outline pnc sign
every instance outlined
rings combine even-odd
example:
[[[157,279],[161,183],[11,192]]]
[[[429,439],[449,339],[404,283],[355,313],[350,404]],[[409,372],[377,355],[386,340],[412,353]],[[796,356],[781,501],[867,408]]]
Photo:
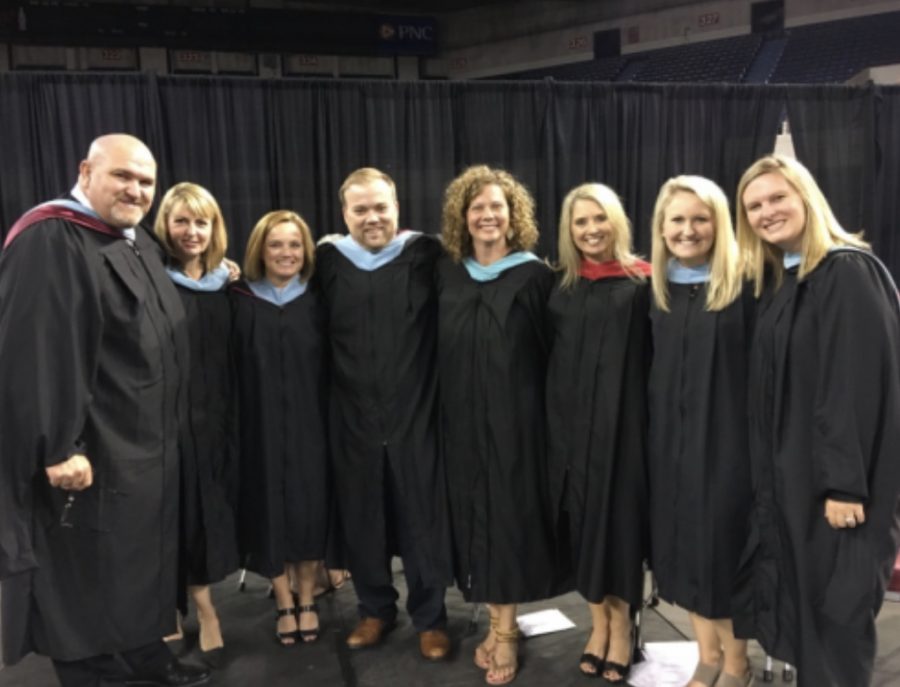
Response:
[[[383,51],[396,54],[433,54],[436,50],[436,25],[433,18],[423,17],[382,17],[377,30],[380,46]]]

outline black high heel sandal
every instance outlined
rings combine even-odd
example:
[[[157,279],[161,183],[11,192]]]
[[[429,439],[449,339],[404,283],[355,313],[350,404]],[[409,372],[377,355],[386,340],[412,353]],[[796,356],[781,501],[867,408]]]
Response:
[[[604,668],[604,660],[597,655],[585,652],[581,656],[579,660],[579,670],[583,676],[593,678],[601,678]],[[587,664],[593,667],[595,671],[585,671],[581,664]]]
[[[625,665],[610,661],[605,661],[603,668],[603,678],[610,684],[625,684],[631,668],[631,663]],[[618,674],[618,678],[611,678],[606,675],[607,671],[612,671]]]
[[[304,605],[298,605],[297,610],[297,618],[298,628],[299,628],[300,622],[299,618],[301,613],[315,613],[317,617],[317,627],[314,629],[303,630],[303,629],[298,629],[299,636],[304,643],[311,643],[316,641],[319,637],[320,628],[318,624],[318,605],[314,601],[313,603]]]
[[[605,681],[610,684],[625,684],[633,664],[637,660],[641,658],[635,658],[636,654],[635,641],[635,627],[632,621],[631,627],[628,634],[629,638],[629,651],[627,664],[623,664],[608,660],[604,660],[603,675]],[[617,677],[611,678],[606,675],[610,671],[616,673]]]
[[[281,632],[277,630],[277,623],[276,626],[276,639],[281,646],[286,647],[290,647],[295,645],[301,636],[299,630],[295,630],[286,632]],[[288,607],[290,608],[276,609],[276,624],[278,619],[289,616],[295,616],[297,611],[296,607]]]

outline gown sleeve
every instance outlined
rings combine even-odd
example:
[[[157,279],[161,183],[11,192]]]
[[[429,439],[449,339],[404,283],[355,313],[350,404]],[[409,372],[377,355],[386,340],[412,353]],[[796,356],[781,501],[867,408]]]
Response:
[[[555,279],[553,271],[548,267],[542,265],[528,287],[519,298],[529,315],[536,335],[545,353],[549,352],[553,339],[554,333],[548,303],[554,284]]]
[[[96,280],[75,232],[81,231],[58,221],[48,220],[26,230],[0,255],[0,480],[0,579],[37,567],[33,550],[33,506],[35,486],[46,480],[43,468],[64,461],[75,452],[91,453],[80,441],[91,399],[90,392],[100,340],[101,311]]]
[[[896,392],[895,366],[889,364],[890,356],[897,356],[898,336],[896,294],[890,293],[875,261],[860,255],[834,256],[824,267],[826,271],[810,290],[816,314],[820,341],[818,383],[815,399],[812,454],[816,463],[820,492],[824,498],[866,502],[870,495],[869,475],[873,473],[872,459],[879,454],[878,445],[885,398]]]

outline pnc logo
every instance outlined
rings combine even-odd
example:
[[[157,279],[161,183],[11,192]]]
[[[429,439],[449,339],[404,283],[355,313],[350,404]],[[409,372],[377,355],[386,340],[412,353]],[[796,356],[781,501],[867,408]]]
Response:
[[[422,41],[434,41],[434,31],[432,26],[424,26],[405,24],[394,25],[389,23],[382,23],[379,28],[379,34],[382,40],[390,41],[396,39],[403,41],[413,40]]]

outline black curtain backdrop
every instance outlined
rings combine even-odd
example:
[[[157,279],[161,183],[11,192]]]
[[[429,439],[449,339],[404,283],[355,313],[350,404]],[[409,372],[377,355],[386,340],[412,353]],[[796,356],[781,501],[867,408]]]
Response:
[[[732,199],[739,176],[753,160],[771,150],[783,112],[789,115],[798,156],[819,179],[839,218],[848,228],[864,230],[896,275],[900,272],[900,242],[892,236],[900,192],[900,89],[891,87],[597,84],[553,82],[433,82],[282,80],[106,74],[0,73],[0,234],[27,208],[67,191],[75,182],[77,166],[94,136],[115,131],[130,132],[146,141],[159,161],[158,197],[175,182],[189,180],[207,186],[221,203],[231,238],[230,255],[239,259],[254,222],[269,209],[292,208],[305,217],[316,235],[344,231],[336,190],[347,173],[363,165],[377,166],[395,177],[400,197],[402,226],[438,233],[443,189],[467,165],[481,163],[504,167],[521,179],[536,196],[541,233],[538,253],[555,258],[559,205],[568,189],[585,181],[602,181],[618,191],[632,220],[638,251],[649,253],[649,224],[657,190],[668,177],[681,173],[703,174],[718,182]]]
[[[875,207],[875,219],[870,236],[875,242],[875,249],[892,270],[896,278],[900,276],[900,208],[900,86],[882,88],[876,111],[876,184],[874,189],[863,189],[863,199]]]
[[[877,105],[874,87],[859,88],[814,86],[806,89],[788,92],[787,109],[797,157],[813,171],[825,195],[843,226],[850,231],[865,230],[867,237],[874,232],[875,207],[872,201],[877,167],[875,130]]]

